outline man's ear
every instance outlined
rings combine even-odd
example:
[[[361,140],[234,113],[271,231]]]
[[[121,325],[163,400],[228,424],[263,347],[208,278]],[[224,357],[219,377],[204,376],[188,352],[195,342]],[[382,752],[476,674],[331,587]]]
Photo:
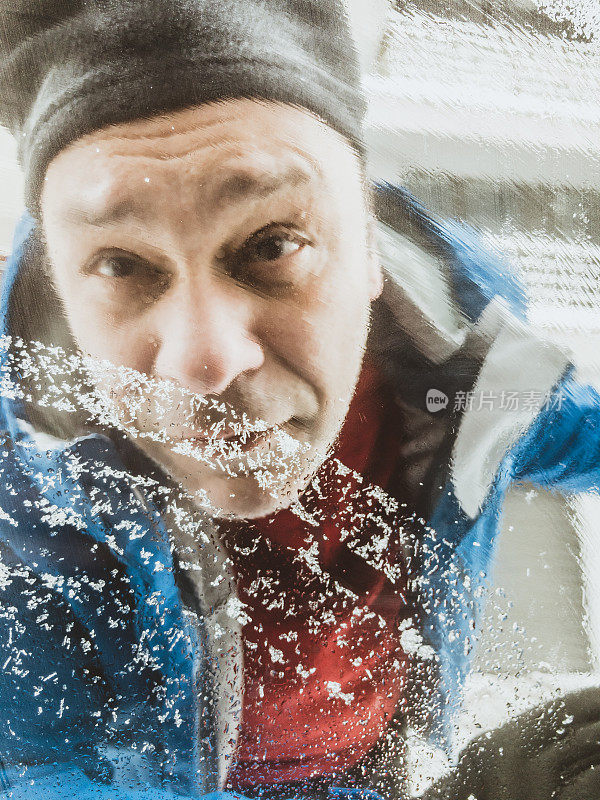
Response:
[[[367,229],[368,274],[369,292],[370,301],[376,300],[381,295],[383,288],[383,273],[379,257],[377,244],[376,221],[373,215],[370,214]]]

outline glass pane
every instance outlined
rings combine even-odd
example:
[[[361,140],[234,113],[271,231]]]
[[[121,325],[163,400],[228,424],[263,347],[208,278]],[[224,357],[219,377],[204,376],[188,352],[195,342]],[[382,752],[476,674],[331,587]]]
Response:
[[[389,2],[385,0],[167,0],[84,3],[19,0],[0,9],[0,254],[2,269],[0,356],[0,721],[0,794],[15,798],[154,800],[231,795],[269,800],[518,800],[589,800],[600,795],[600,605],[596,583],[600,470],[598,164],[598,14],[585,4]]]

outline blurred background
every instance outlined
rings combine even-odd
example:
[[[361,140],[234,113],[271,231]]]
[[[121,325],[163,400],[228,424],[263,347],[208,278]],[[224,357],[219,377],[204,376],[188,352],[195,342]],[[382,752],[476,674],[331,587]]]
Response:
[[[579,370],[590,382],[600,382],[600,6],[597,2],[509,0],[499,2],[348,0],[366,74],[365,82],[370,103],[368,133],[373,177],[403,184],[440,217],[458,217],[478,230],[487,245],[509,260],[530,291],[530,320],[548,337],[560,339],[574,349]],[[474,677],[465,704],[464,735],[496,723],[499,717],[528,704],[554,687],[589,679],[600,665],[600,500],[596,495],[564,499],[525,487],[509,495],[485,634],[479,646]],[[0,256],[9,253],[13,226],[22,209],[21,181],[11,136],[0,128]],[[429,755],[420,759],[423,780],[434,762]]]

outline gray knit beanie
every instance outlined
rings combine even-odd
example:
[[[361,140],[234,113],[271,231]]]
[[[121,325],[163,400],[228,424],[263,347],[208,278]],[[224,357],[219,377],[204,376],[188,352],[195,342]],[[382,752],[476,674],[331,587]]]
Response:
[[[103,127],[227,98],[250,97],[286,102],[310,109],[345,136],[360,150],[364,102],[361,94],[358,61],[342,0],[9,0],[0,6],[0,119],[18,139],[20,161],[25,173],[27,206],[36,214],[45,172],[50,161],[72,141]]]

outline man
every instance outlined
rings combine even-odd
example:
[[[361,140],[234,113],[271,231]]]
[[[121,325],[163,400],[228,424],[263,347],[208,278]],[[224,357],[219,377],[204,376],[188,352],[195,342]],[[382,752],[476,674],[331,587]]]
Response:
[[[189,797],[227,788],[247,794],[320,796],[372,785],[379,769],[399,797],[403,767],[399,724],[420,715],[433,738],[446,743],[480,615],[503,494],[512,481],[531,480],[569,490],[598,486],[598,396],[576,382],[567,355],[535,338],[524,324],[520,287],[460,231],[442,227],[398,189],[366,186],[361,131],[364,108],[352,43],[338,2],[73,2],[22,2],[2,11],[2,114],[20,141],[28,207],[4,282],[2,567],[3,571],[3,757],[8,791],[15,797]],[[509,414],[493,400],[506,388],[538,399]],[[462,773],[448,790],[456,797],[471,784]],[[429,292],[417,292],[425,274]]]

